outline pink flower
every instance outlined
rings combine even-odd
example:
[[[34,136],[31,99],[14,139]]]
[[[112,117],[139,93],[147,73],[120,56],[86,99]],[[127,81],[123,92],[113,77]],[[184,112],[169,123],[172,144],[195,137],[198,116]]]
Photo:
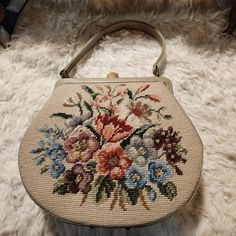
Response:
[[[100,115],[99,115],[96,120],[95,122],[97,131],[102,137],[105,141],[110,142],[116,142],[121,140],[129,136],[131,133],[133,129],[133,127],[127,124],[125,120],[121,120],[118,116]]]
[[[106,149],[102,150],[100,150],[96,153],[94,158],[97,162],[97,164],[96,168],[98,172],[99,173],[105,175],[109,175],[112,180],[117,180],[125,176],[125,174],[129,167],[131,166],[132,162],[124,153],[122,148],[118,146],[108,145]]]
[[[89,130],[84,130],[80,129],[72,134],[64,143],[64,148],[68,153],[66,160],[68,163],[85,162],[92,158],[93,153],[99,148],[99,144],[97,140],[92,134]]]

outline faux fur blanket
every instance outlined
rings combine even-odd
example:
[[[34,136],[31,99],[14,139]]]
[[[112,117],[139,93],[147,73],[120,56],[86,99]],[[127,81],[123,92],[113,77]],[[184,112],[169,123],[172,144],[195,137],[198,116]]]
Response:
[[[235,143],[236,125],[236,41],[232,39],[225,39],[221,34],[225,24],[224,16],[225,12],[218,10],[191,11],[169,8],[162,11],[141,11],[140,6],[130,11],[124,8],[120,14],[115,14],[95,12],[88,11],[86,1],[74,2],[70,4],[64,3],[49,3],[45,0],[39,1],[30,1],[23,13],[11,43],[11,47],[6,50],[0,48],[0,86],[1,90],[0,103],[1,124],[0,129],[0,235],[32,236],[37,235],[97,235],[115,235],[146,236],[169,235],[235,235],[236,229],[236,183],[235,179],[236,161],[236,147]],[[167,64],[164,75],[172,80],[175,95],[193,122],[201,137],[204,145],[204,164],[200,185],[194,198],[181,212],[162,222],[151,226],[131,229],[127,231],[123,229],[109,229],[80,227],[67,224],[59,221],[46,214],[29,197],[22,184],[18,168],[18,151],[21,138],[35,115],[42,107],[52,92],[55,83],[59,78],[59,71],[66,65],[88,38],[104,26],[121,19],[134,19],[146,21],[159,28],[167,39]],[[122,31],[104,39],[88,59],[77,67],[77,77],[104,77],[109,71],[117,71],[121,76],[151,76],[152,65],[159,52],[156,42],[142,33]]]

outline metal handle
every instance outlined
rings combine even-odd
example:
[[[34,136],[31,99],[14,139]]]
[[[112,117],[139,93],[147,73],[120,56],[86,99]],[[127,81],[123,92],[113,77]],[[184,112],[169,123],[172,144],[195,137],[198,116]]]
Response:
[[[69,78],[69,73],[83,57],[96,45],[105,35],[113,33],[122,29],[134,30],[138,30],[147,33],[158,41],[160,45],[162,50],[161,54],[155,63],[153,67],[153,74],[156,76],[160,76],[160,69],[165,60],[165,50],[166,46],[165,44],[165,40],[162,34],[152,26],[144,22],[129,20],[125,21],[123,21],[110,25],[99,32],[92,37],[84,46],[79,52],[64,69],[60,72],[60,76],[63,78]]]

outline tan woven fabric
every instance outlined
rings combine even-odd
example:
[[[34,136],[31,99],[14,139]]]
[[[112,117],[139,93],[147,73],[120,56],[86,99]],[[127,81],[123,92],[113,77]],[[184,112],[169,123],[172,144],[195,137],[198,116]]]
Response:
[[[196,189],[201,173],[203,157],[203,150],[201,141],[193,125],[171,92],[173,88],[166,82],[155,82],[155,78],[134,78],[136,83],[121,78],[112,80],[96,82],[81,82],[77,80],[65,80],[58,83],[52,96],[44,107],[35,118],[26,133],[22,141],[19,153],[19,166],[23,183],[27,191],[34,201],[49,213],[60,219],[77,224],[111,227],[125,227],[148,224],[161,220],[176,212],[188,202]],[[44,127],[41,132],[37,129]]]

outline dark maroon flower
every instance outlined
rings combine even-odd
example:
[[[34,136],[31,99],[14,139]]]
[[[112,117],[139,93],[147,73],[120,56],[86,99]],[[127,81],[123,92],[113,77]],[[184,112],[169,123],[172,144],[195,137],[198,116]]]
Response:
[[[166,152],[166,158],[168,162],[176,163],[181,161],[185,162],[186,160],[182,158],[182,153],[186,154],[187,152],[186,150],[182,148],[179,144],[182,138],[183,137],[179,136],[179,132],[174,131],[173,129],[174,128],[170,126],[167,130],[165,130],[162,128],[158,130],[157,129],[153,136],[154,144],[155,148],[158,150],[162,148],[162,150]]]
[[[72,168],[71,170],[67,170],[64,174],[64,181],[65,183],[68,187],[68,192],[73,193],[77,193],[80,191],[85,194],[87,194],[91,189],[91,183],[93,180],[93,173],[89,171],[86,171],[83,166],[79,164],[75,164]]]

